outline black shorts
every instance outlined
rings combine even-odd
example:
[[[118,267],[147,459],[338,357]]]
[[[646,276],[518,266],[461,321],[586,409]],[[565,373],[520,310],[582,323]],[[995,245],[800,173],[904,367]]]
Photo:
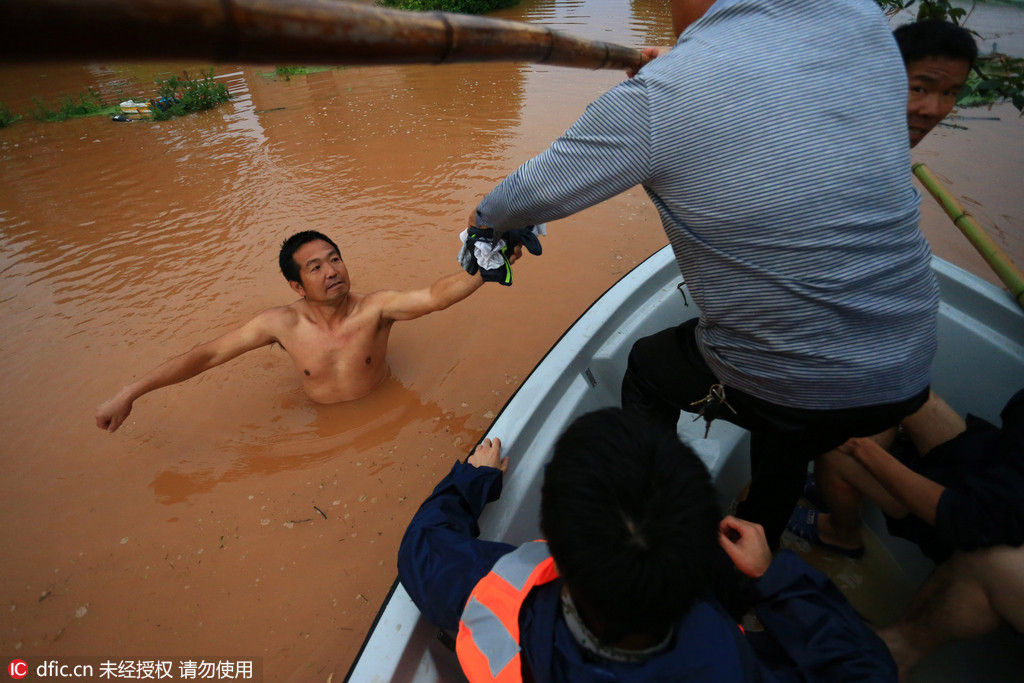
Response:
[[[892,403],[851,408],[819,410],[784,406],[760,399],[735,388],[726,386],[726,400],[738,412],[734,415],[726,408],[718,416],[754,433],[773,435],[785,440],[789,449],[808,461],[836,447],[849,438],[875,435],[896,425],[905,417],[917,411],[928,400],[928,388],[908,399]],[[635,343],[631,352],[623,390],[623,404],[638,402],[632,388],[658,407],[669,408],[674,412],[673,423],[678,419],[678,410],[697,412],[692,404],[706,396],[710,387],[720,382],[705,361],[698,347],[695,333],[698,322],[696,317],[680,325],[641,339]]]
[[[841,409],[816,410],[783,406],[758,398],[732,387],[725,386],[725,398],[735,413],[726,408],[718,410],[718,416],[751,432],[750,460],[752,479],[748,495],[737,511],[740,516],[763,525],[769,542],[775,547],[802,490],[808,462],[845,442],[848,438],[870,436],[886,431],[917,410],[926,402],[929,392],[927,388],[909,399],[887,404]],[[638,340],[632,348],[622,386],[622,408],[636,411],[674,431],[681,410],[696,412],[695,403],[707,396],[712,386],[720,383],[705,361],[697,345],[695,331],[699,320],[693,319],[678,326]]]
[[[900,462],[915,472],[945,487],[955,487],[985,471],[995,457],[1000,430],[989,422],[973,416],[968,416],[966,430],[952,439],[937,446],[925,455],[918,455],[909,440],[899,439],[890,451]],[[939,533],[936,528],[913,514],[909,514],[902,518],[885,517],[889,533],[915,543],[927,557],[937,564],[949,558],[957,549],[952,540]],[[986,535],[979,529],[978,538]],[[959,548],[968,551],[974,548]]]

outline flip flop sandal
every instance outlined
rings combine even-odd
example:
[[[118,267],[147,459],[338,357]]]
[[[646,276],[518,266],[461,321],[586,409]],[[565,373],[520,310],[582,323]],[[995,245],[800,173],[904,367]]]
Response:
[[[797,506],[791,516],[786,528],[796,536],[824,549],[853,559],[861,559],[865,553],[865,547],[853,548],[847,548],[835,545],[822,541],[818,533],[817,526],[819,511],[803,506]]]

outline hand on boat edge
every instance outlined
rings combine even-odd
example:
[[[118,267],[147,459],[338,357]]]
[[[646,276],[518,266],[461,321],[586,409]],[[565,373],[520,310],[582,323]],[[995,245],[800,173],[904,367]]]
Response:
[[[476,467],[491,467],[499,470],[503,473],[507,472],[508,466],[508,457],[501,458],[501,443],[499,438],[490,439],[485,438],[474,448],[466,462]]]

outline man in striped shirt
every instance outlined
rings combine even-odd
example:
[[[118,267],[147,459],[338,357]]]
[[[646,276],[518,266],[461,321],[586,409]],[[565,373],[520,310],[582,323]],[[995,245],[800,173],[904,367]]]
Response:
[[[562,137],[499,184],[476,208],[475,224],[499,232],[561,218],[641,183],[657,207],[683,276],[701,310],[700,318],[636,343],[623,386],[624,404],[672,421],[720,384],[728,404],[717,414],[752,431],[752,487],[738,514],[763,524],[775,544],[801,489],[807,461],[852,437],[883,433],[925,402],[936,341],[937,286],[929,268],[930,249],[917,228],[919,196],[911,184],[906,126],[907,78],[896,44],[881,12],[872,0],[672,0],[677,44],[596,101]]]

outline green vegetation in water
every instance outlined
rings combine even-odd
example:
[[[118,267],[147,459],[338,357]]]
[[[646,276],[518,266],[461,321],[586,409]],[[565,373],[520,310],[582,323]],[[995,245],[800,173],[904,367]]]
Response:
[[[1024,59],[1014,58],[997,53],[978,55],[964,90],[958,99],[958,105],[966,107],[988,105],[1005,99],[1010,101],[1020,112],[1024,113]],[[953,6],[949,0],[875,0],[888,16],[906,9],[917,8],[916,20],[934,19],[962,25],[969,15],[969,11],[962,7]]]
[[[959,106],[967,107],[988,105],[1008,98],[1018,110],[1024,112],[1024,59],[995,53],[978,59],[970,74],[966,85],[957,102]]]
[[[304,75],[322,72],[335,68],[345,68],[343,67],[315,66],[276,66],[273,72],[260,72],[265,78],[276,78],[282,80],[290,80],[291,76]]]
[[[104,102],[98,92],[90,88],[79,95],[77,101],[71,96],[66,95],[52,108],[39,100],[35,100],[35,106],[31,114],[37,120],[43,122],[53,122],[64,121],[69,119],[100,115],[111,115],[118,112],[118,106]]]
[[[22,118],[21,116],[13,113],[7,106],[0,102],[0,128],[8,126]]]
[[[224,84],[215,82],[212,69],[199,79],[191,79],[186,72],[183,78],[173,76],[165,80],[157,79],[158,97],[150,102],[154,120],[164,120],[194,112],[210,109],[232,98]],[[96,90],[89,88],[76,98],[66,95],[54,105],[48,105],[38,100],[34,100],[34,107],[31,113],[32,117],[41,122],[56,122],[76,118],[99,115],[113,116],[122,112],[117,104],[104,102]],[[22,118],[0,103],[0,128],[10,125]],[[118,95],[123,99],[123,92]]]
[[[418,11],[437,11],[470,14],[482,14],[518,4],[519,0],[377,0],[377,4],[382,6],[405,10]]]
[[[152,108],[153,120],[167,120],[176,116],[183,116],[190,113],[211,109],[229,100],[232,96],[223,83],[215,81],[212,68],[200,78],[190,78],[187,72],[180,79],[176,76],[156,80],[158,95]]]

